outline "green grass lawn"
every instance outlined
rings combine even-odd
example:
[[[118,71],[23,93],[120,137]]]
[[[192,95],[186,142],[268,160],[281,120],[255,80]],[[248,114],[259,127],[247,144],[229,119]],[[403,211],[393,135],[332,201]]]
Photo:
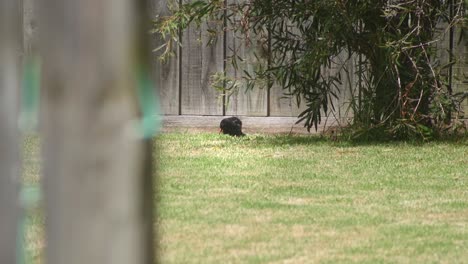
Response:
[[[232,138],[224,135],[172,133],[159,136],[154,154],[158,160],[159,194],[157,203],[159,217],[155,225],[159,227],[161,263],[464,263],[468,263],[468,141],[455,143],[435,142],[421,145],[404,143],[370,144],[355,145],[348,143],[326,141],[315,137],[301,137],[250,135],[243,138]],[[25,145],[25,180],[30,183],[37,181],[37,139],[28,139]],[[40,217],[35,217],[28,231],[28,246],[37,260],[44,245]]]
[[[205,134],[166,134],[159,137],[160,155],[160,199],[159,204],[160,248],[162,263],[408,263],[468,263],[468,143],[430,143],[423,145],[401,143],[354,145],[347,143],[334,143],[312,137],[262,136],[255,135],[242,138],[231,138],[223,135]]]

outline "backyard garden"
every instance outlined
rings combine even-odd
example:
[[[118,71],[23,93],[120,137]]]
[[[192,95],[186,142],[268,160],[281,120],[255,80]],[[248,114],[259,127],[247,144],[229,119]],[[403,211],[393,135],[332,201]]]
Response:
[[[97,1],[49,0],[9,0],[0,3],[0,36],[0,146],[0,263],[96,264],[201,263],[468,263],[468,23],[467,0],[372,1],[197,0]],[[218,122],[231,115],[227,122]]]

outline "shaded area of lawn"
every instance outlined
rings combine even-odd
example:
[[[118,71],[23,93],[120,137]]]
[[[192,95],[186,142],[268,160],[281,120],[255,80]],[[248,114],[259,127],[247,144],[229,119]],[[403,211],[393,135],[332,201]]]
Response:
[[[167,134],[159,137],[160,183],[159,220],[163,263],[287,262],[292,263],[407,262],[416,263],[437,262],[456,263],[468,258],[468,146],[466,142],[450,143],[430,143],[423,145],[400,143],[354,145],[347,143],[336,143],[313,137],[262,136],[253,134],[243,139],[211,134]]]

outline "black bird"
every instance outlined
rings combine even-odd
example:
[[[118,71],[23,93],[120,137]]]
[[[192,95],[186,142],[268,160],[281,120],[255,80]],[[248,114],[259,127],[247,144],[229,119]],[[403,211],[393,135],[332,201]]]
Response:
[[[225,118],[221,121],[220,126],[220,133],[227,134],[233,136],[245,136],[245,135],[242,131],[242,123],[240,119],[236,117],[228,117],[230,118]]]

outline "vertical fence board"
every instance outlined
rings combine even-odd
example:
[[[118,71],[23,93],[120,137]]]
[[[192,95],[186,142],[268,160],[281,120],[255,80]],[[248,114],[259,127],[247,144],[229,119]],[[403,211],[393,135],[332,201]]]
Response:
[[[169,115],[179,115],[179,71],[180,67],[179,62],[179,47],[172,47],[175,55],[164,62],[162,62],[157,58],[162,54],[163,50],[156,51],[152,57],[153,73],[160,100],[162,114]],[[168,4],[167,0],[151,0],[151,7],[152,17],[160,16],[161,17],[171,15],[167,5]],[[164,39],[160,36],[155,35],[152,42],[153,49],[159,47],[164,43]]]
[[[270,116],[287,117],[295,117],[299,115],[305,108],[304,100],[303,102],[302,100],[300,105],[298,105],[296,98],[285,94],[289,91],[284,91],[280,86],[275,84],[271,89],[270,96]]]
[[[144,141],[139,139],[134,124],[138,111],[135,100],[137,66],[135,59],[139,58],[136,43],[137,21],[143,14],[136,14],[136,4],[144,1],[118,0],[41,0],[39,4],[41,25],[41,36],[40,45],[43,59],[41,96],[43,100],[41,119],[43,138],[45,207],[46,215],[47,263],[53,264],[154,263],[146,243],[152,239],[148,226],[147,212],[152,210],[152,203],[145,201],[146,167],[150,161]]]
[[[227,56],[239,56],[246,60],[242,63],[238,64],[239,69],[235,69],[229,61],[227,63],[227,76],[236,80],[241,84],[236,91],[229,95],[226,115],[267,116],[267,87],[256,87],[252,90],[246,90],[247,88],[244,81],[242,83],[243,70],[248,71],[252,76],[253,68],[257,62],[252,53],[255,47],[245,47],[245,44],[240,44],[238,43],[244,41],[235,37],[233,32],[228,32],[227,39],[228,39]],[[230,50],[229,47],[234,47],[240,45],[237,51]]]
[[[455,62],[452,73],[453,93],[468,92],[468,39],[467,41],[468,34],[464,31],[458,28],[454,32],[454,50]],[[461,106],[466,118],[468,113],[468,99],[465,99]]]
[[[353,98],[353,93],[358,85],[356,80],[355,71],[355,57],[349,57],[348,51],[343,51],[334,59],[335,63],[330,71],[331,74],[334,74],[340,78],[341,82],[338,86],[339,88],[335,90],[337,97],[332,99],[333,104],[334,108],[330,107],[330,112],[329,116],[339,121],[340,123],[345,122],[348,117],[352,117],[352,109],[350,108]]]
[[[436,49],[435,61],[436,65],[442,66],[448,64],[450,61],[450,34],[448,29],[447,31],[448,24],[444,22],[445,23],[439,23],[436,28],[435,34],[435,38],[439,41],[436,41],[433,47]],[[449,69],[451,68],[446,68],[440,73],[448,78],[449,74]]]
[[[0,212],[1,216],[0,225],[0,263],[16,263],[16,235],[19,211],[18,206],[18,191],[20,176],[18,125],[18,105],[19,81],[19,72],[21,43],[20,28],[20,13],[21,1],[8,0],[0,1],[0,136]]]
[[[332,91],[336,93],[338,96],[342,96],[345,91],[344,90],[345,87],[342,69],[343,64],[342,60],[343,56],[340,54],[332,59],[332,63],[324,74],[326,76],[329,78],[333,77],[340,78],[342,82],[341,84],[337,84],[337,87],[331,87]],[[328,114],[322,113],[322,121],[326,120],[327,116],[334,116],[338,117],[340,113],[340,104],[341,98],[337,98],[329,94]]]
[[[270,116],[287,117],[296,117],[302,112],[306,109],[305,103],[302,99],[298,101],[296,96],[287,95],[291,92],[283,89],[280,85],[275,83],[270,91],[269,105],[270,103]],[[300,31],[292,21],[286,22],[289,29],[287,30],[294,34],[301,35]],[[286,57],[291,58],[292,54],[287,54]]]
[[[181,106],[182,114],[187,115],[223,115],[223,102],[221,93],[215,90],[211,85],[211,77],[214,73],[223,71],[223,37],[219,36],[215,44],[208,45],[209,37],[206,31],[208,25],[204,24],[198,30],[195,25],[191,25],[187,30],[183,32],[182,44],[181,75],[182,82],[181,95],[182,104]],[[216,22],[208,22],[212,26],[223,26]]]
[[[262,43],[259,43],[260,37],[252,35],[250,40],[243,38],[241,34],[233,31],[228,31],[226,35],[226,55],[227,59],[226,66],[226,70],[227,76],[239,82],[240,85],[237,90],[230,94],[226,111],[227,115],[260,116],[267,116],[267,106],[268,102],[267,95],[267,91],[266,87],[256,87],[252,90],[247,91],[246,88],[245,82],[242,82],[242,76],[245,75],[244,71],[246,71],[250,74],[253,75],[255,65],[259,63],[257,59],[254,55],[255,50],[260,54],[259,50]],[[238,59],[237,62],[238,68],[233,67],[231,62],[234,57],[242,58],[242,61]],[[227,3],[232,4],[239,3],[239,1],[232,0]],[[263,58],[265,63],[267,62],[267,58]]]

